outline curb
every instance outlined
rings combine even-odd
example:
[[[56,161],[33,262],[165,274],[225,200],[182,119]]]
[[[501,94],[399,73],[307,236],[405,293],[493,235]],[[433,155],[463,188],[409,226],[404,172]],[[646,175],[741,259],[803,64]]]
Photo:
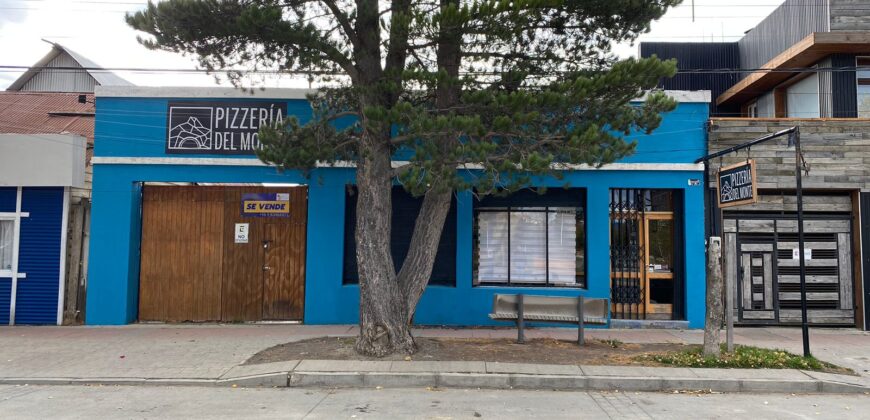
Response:
[[[251,374],[258,369],[254,368],[248,374],[236,376],[225,375],[217,379],[195,378],[124,378],[105,377],[83,378],[24,378],[16,377],[0,378],[0,385],[103,385],[154,386],[242,387],[345,388],[411,388],[415,387],[595,391],[611,390],[645,392],[697,391],[730,392],[870,394],[870,387],[859,379],[852,381],[847,376],[798,371],[804,374],[805,379],[747,378],[732,377],[706,378],[653,375],[642,376],[636,375],[537,374],[513,372],[494,373],[442,372],[338,371],[282,370]]]
[[[593,390],[597,391],[610,390],[648,392],[699,390],[718,392],[812,393],[828,393],[853,394],[870,393],[870,387],[852,383],[816,379],[798,380],[756,379],[726,379],[608,376],[505,374],[431,373],[351,372],[296,372],[290,372],[287,386],[300,388],[313,387],[347,388],[372,387],[392,388],[415,387],[514,389]]]

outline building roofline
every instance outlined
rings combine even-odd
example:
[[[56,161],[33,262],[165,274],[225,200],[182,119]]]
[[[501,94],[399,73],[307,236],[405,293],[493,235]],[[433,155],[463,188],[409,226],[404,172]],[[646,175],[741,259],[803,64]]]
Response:
[[[712,95],[710,90],[663,90],[662,92],[669,97],[675,100],[679,103],[710,103],[712,99]],[[642,101],[646,99],[648,92],[642,96],[633,101]]]
[[[865,53],[870,52],[870,31],[838,31],[836,32],[814,32],[796,43],[763,65],[764,71],[758,71],[749,74],[719,96],[716,100],[717,105],[734,104],[739,104],[759,96],[759,92],[765,92],[793,76],[795,72],[788,71],[788,69],[807,67],[832,54],[841,53]]]
[[[252,88],[248,90],[231,87],[184,87],[162,86],[158,87],[152,86],[96,86],[95,91],[96,98],[113,97],[169,98],[257,98],[280,99],[305,99],[308,94],[314,94],[317,90],[292,88]]]

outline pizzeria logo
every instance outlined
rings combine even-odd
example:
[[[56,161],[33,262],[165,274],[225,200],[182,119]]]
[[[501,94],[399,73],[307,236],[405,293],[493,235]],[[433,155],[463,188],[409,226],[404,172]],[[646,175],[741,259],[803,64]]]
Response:
[[[209,151],[213,149],[213,109],[208,107],[171,107],[169,113],[170,124],[170,129],[167,148],[171,150],[180,150]]]

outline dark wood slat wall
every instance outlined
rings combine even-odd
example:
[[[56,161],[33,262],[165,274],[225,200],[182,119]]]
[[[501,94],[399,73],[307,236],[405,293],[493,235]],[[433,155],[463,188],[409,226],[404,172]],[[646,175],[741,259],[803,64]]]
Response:
[[[785,119],[781,120],[765,119],[714,119],[709,122],[708,146],[710,154],[795,125],[800,127],[802,149],[811,169],[810,173],[803,177],[803,187],[809,190],[838,190],[845,191],[870,189],[870,120],[837,120],[827,119],[807,120]],[[795,189],[794,164],[794,150],[787,149],[787,139],[784,137],[778,140],[754,146],[749,150],[729,155],[721,160],[723,166],[740,162],[750,157],[756,160],[759,182],[758,189]],[[720,159],[710,161],[711,173],[715,173],[720,164]]]
[[[302,319],[304,302],[305,242],[307,215],[307,190],[303,187],[278,189],[258,187],[230,187],[146,186],[143,190],[143,212],[140,279],[140,321],[256,321],[264,319]],[[291,217],[287,218],[269,217],[241,217],[241,198],[244,193],[263,193],[290,192]],[[248,244],[235,244],[234,239],[234,223],[249,223],[249,240]],[[263,239],[273,240],[276,244],[267,254]],[[263,270],[264,265],[276,267],[274,271]]]

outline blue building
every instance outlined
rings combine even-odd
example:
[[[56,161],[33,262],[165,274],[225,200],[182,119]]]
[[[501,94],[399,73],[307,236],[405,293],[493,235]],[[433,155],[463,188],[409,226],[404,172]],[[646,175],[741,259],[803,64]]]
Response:
[[[97,87],[93,203],[86,323],[95,325],[153,321],[227,321],[298,320],[308,324],[357,323],[359,298],[353,238],[355,206],[354,170],[351,166],[318,168],[306,177],[294,170],[281,173],[255,159],[256,128],[289,114],[304,119],[312,113],[302,90],[272,89],[249,94],[230,89]],[[488,325],[493,293],[518,293],[610,298],[612,322],[658,320],[696,328],[703,327],[705,277],[703,167],[692,162],[706,153],[705,123],[709,112],[709,92],[670,92],[680,103],[653,135],[631,135],[639,143],[636,154],[603,168],[576,167],[566,172],[564,180],[540,178],[534,184],[551,187],[545,195],[518,193],[509,197],[476,199],[470,191],[457,192],[441,241],[433,275],[415,314],[415,323],[438,325]],[[393,258],[402,261],[419,201],[397,188],[393,194]]]

